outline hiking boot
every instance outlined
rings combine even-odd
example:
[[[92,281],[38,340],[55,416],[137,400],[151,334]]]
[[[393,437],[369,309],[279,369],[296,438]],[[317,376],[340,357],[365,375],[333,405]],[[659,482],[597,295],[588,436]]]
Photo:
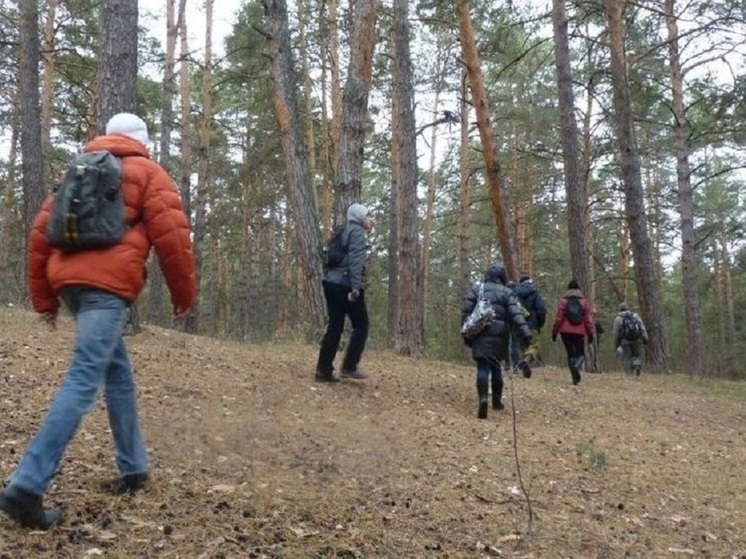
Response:
[[[149,473],[145,472],[144,473],[128,474],[120,477],[114,480],[106,481],[101,484],[101,488],[104,492],[119,495],[133,494],[143,489],[149,477]]]
[[[357,368],[353,370],[343,370],[340,376],[344,379],[363,380],[368,378],[366,374]]]
[[[480,396],[479,402],[478,413],[478,419],[486,419],[488,414],[488,401],[486,396]]]
[[[8,486],[0,496],[0,510],[4,511],[11,518],[25,527],[43,530],[47,530],[54,525],[61,515],[60,509],[44,509],[42,503],[42,497],[26,491],[16,486]]]
[[[499,400],[493,400],[493,402],[492,406],[494,410],[504,410],[505,407],[503,403]]]
[[[524,378],[531,378],[532,374],[532,372],[531,368],[529,364],[526,360],[521,360],[518,365],[521,371]]]
[[[335,383],[340,382],[338,378],[334,376],[332,372],[324,373],[320,371],[316,371],[315,376],[315,381],[320,382]]]

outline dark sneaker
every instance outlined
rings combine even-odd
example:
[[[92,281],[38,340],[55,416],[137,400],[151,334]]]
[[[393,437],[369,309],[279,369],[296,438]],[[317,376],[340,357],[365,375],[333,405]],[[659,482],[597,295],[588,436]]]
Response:
[[[504,410],[505,406],[504,405],[501,401],[493,401],[493,409],[498,410]]]
[[[332,374],[334,373],[323,373],[318,370],[315,374],[315,381],[319,382],[336,383],[340,380]]]
[[[486,419],[488,414],[488,402],[486,397],[481,397],[479,401],[478,414],[478,419]]]
[[[524,378],[531,378],[532,374],[532,372],[531,368],[529,364],[526,360],[521,360],[518,365],[521,371]]]
[[[343,370],[340,376],[344,379],[362,380],[368,378],[366,374],[358,369],[353,370]]]
[[[145,473],[130,474],[122,476],[119,480],[117,486],[117,492],[120,494],[135,493],[143,489],[147,481],[149,476],[147,472],[143,472]]]
[[[54,525],[61,515],[61,511],[57,509],[44,509],[42,503],[42,497],[31,493],[17,487],[10,486],[5,489],[0,497],[0,510],[4,511],[11,518],[25,527],[42,530],[47,530]]]

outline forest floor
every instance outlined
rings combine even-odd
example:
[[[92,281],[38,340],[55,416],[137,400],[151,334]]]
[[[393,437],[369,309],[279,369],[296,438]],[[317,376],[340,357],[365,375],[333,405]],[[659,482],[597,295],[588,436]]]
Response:
[[[116,477],[105,411],[101,401],[85,419],[47,495],[46,505],[63,507],[64,517],[49,533],[22,529],[0,513],[0,558],[164,557],[199,558],[566,558],[667,557],[746,558],[746,405],[746,385],[722,381],[696,381],[677,375],[585,374],[580,386],[572,387],[568,370],[549,367],[537,369],[532,379],[506,377],[506,409],[477,420],[474,367],[400,357],[384,352],[366,352],[363,365],[371,379],[328,385],[312,381],[317,348],[303,345],[250,345],[198,337],[146,325],[143,332],[127,339],[138,382],[140,417],[154,467],[148,489],[133,496],[114,496],[102,491],[101,484]],[[49,331],[31,312],[1,309],[0,320],[0,477],[10,474],[38,424],[67,365],[73,324],[64,318],[56,331]]]

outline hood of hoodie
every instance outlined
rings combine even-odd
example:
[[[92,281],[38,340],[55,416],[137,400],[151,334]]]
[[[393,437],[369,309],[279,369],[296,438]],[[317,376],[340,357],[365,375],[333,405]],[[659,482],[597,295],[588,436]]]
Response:
[[[499,283],[505,285],[507,281],[507,276],[505,267],[502,262],[494,262],[489,266],[484,275],[484,281],[489,282],[495,283]]]

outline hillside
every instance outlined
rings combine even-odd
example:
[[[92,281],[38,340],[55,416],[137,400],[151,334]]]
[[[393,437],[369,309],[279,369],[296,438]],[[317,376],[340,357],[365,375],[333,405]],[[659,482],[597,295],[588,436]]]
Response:
[[[127,338],[140,392],[140,413],[154,468],[149,490],[131,497],[114,497],[100,490],[101,484],[117,475],[102,403],[85,419],[46,501],[66,508],[60,525],[48,533],[23,531],[0,514],[0,559],[26,557],[378,558],[565,557],[746,557],[745,386],[721,382],[697,383],[675,375],[626,378],[618,373],[585,376],[580,386],[572,388],[567,370],[539,368],[533,379],[513,378],[514,402],[507,382],[506,410],[477,421],[473,368],[445,363],[409,360],[386,353],[367,352],[363,365],[372,379],[324,386],[311,381],[317,348],[307,346],[251,345],[219,341],[146,326],[144,333]],[[49,398],[66,367],[72,335],[71,322],[63,320],[58,331],[50,331],[30,313],[0,309],[0,476],[8,476],[40,420]],[[528,536],[529,509],[518,480],[514,447],[513,412],[521,477],[530,496],[532,520]]]

